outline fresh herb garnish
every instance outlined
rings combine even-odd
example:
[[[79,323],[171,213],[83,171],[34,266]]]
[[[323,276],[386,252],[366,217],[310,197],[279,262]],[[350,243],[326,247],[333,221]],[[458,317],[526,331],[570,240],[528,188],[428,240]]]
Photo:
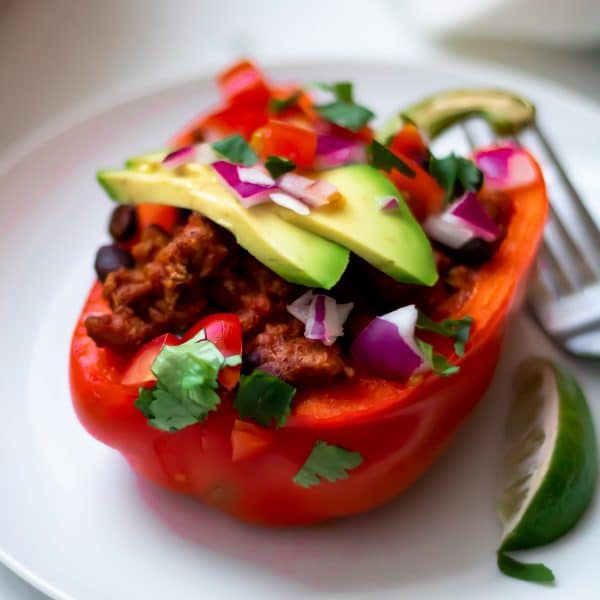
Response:
[[[448,203],[455,197],[466,191],[473,190],[477,191],[481,188],[483,181],[483,174],[473,162],[468,159],[457,156],[453,153],[440,159],[430,154],[429,167],[429,172],[436,180],[445,193],[445,202]]]
[[[295,163],[287,158],[276,156],[268,156],[264,164],[265,167],[273,179],[276,179],[282,175],[288,172],[293,171],[296,167]]]
[[[432,320],[421,312],[419,314],[416,325],[417,328],[427,330],[453,339],[455,352],[459,356],[464,356],[465,345],[468,340],[473,321],[473,317],[467,316],[457,319],[447,319],[438,323]]]
[[[389,172],[395,168],[401,173],[409,177],[415,177],[415,172],[397,156],[385,146],[375,140],[367,147],[367,155],[369,163],[376,168]]]
[[[314,87],[332,93],[337,101],[342,102],[353,103],[353,84],[350,82],[344,81],[330,84],[323,82],[313,82],[306,87]]]
[[[250,419],[263,426],[270,427],[274,421],[276,426],[280,427],[284,425],[287,417],[290,413],[292,400],[296,392],[296,388],[276,377],[260,370],[256,370],[250,375],[241,377],[238,391],[233,405],[238,410],[240,417]]]
[[[352,131],[356,132],[366,125],[374,116],[374,113],[365,107],[351,102],[336,101],[328,104],[315,106],[316,112],[325,120]]]
[[[241,135],[235,134],[212,143],[211,146],[220,156],[233,163],[238,164],[242,164],[248,166],[254,166],[258,161],[258,156]]]
[[[167,431],[176,431],[202,421],[210,411],[215,410],[221,401],[216,391],[218,384],[217,378],[220,370],[226,366],[235,366],[241,363],[240,354],[225,358],[213,342],[206,340],[206,331],[202,330],[191,339],[177,346],[164,346],[151,366],[152,373],[157,377],[157,383],[154,389],[140,388],[135,405],[148,419],[149,424],[159,429]]]
[[[307,488],[317,485],[324,479],[331,482],[348,478],[348,470],[358,467],[363,461],[361,454],[357,452],[352,452],[338,446],[328,444],[327,442],[318,440],[315,444],[308,458],[293,479],[294,483],[302,487]]]
[[[419,349],[426,359],[431,365],[434,372],[439,375],[444,376],[449,376],[457,373],[460,369],[460,367],[451,364],[442,354],[434,353],[432,345],[416,338],[415,340]]]
[[[541,563],[523,563],[516,560],[507,555],[503,551],[498,551],[497,556],[497,561],[498,567],[502,573],[514,578],[526,581],[538,583],[552,583],[556,580],[553,571]]]
[[[278,114],[291,107],[295,105],[301,96],[301,90],[296,90],[296,91],[283,98],[272,98],[269,102],[269,111],[273,112]]]

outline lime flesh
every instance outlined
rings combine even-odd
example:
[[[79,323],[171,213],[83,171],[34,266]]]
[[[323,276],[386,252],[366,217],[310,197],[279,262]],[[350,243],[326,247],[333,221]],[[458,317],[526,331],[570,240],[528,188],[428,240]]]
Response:
[[[506,450],[501,470],[499,501],[498,506],[503,532],[500,551],[520,550],[549,543],[571,529],[577,522],[588,506],[593,496],[597,478],[597,448],[593,422],[584,394],[573,376],[547,359],[533,358],[523,363],[517,372],[516,393],[510,410],[506,434]]]

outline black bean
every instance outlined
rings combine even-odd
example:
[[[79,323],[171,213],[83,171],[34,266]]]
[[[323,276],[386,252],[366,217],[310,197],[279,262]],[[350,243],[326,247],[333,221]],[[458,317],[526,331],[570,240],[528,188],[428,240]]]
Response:
[[[135,235],[137,228],[137,215],[135,207],[128,205],[120,205],[113,210],[109,224],[109,231],[114,240],[123,242],[129,240]]]
[[[130,253],[125,249],[115,245],[106,245],[99,248],[96,255],[94,266],[97,276],[100,281],[104,281],[108,274],[123,267],[128,268],[134,266],[134,261]]]
[[[444,248],[445,254],[451,258],[456,263],[468,266],[478,266],[490,260],[494,254],[497,244],[493,243],[487,242],[479,238],[473,238],[461,247],[456,249]]]
[[[192,214],[192,210],[183,208],[178,208],[178,222],[182,224],[186,224],[190,215]]]

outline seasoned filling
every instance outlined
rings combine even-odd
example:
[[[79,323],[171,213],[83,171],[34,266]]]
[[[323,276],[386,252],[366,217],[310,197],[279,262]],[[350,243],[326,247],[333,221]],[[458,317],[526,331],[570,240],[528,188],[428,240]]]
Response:
[[[328,293],[341,302],[354,302],[354,308],[345,325],[345,335],[331,346],[304,337],[304,325],[286,311],[286,306],[305,291],[302,287],[290,284],[264,266],[238,246],[231,234],[194,212],[185,224],[170,234],[156,226],[148,226],[130,252],[135,264],[132,268],[123,267],[108,274],[104,282],[103,293],[112,310],[106,314],[89,316],[86,321],[87,330],[98,346],[111,348],[120,352],[132,352],[157,335],[167,332],[183,332],[204,315],[220,312],[234,312],[240,317],[244,340],[244,369],[258,367],[295,385],[321,385],[352,376],[354,372],[347,351],[352,341],[374,316],[403,304],[414,303],[432,316],[443,317],[460,308],[470,295],[478,264],[490,258],[496,246],[477,244],[454,252],[437,245],[436,258],[440,279],[432,288],[399,283],[354,256],[341,281]],[[503,229],[510,216],[504,196],[490,193],[480,195],[485,207]]]

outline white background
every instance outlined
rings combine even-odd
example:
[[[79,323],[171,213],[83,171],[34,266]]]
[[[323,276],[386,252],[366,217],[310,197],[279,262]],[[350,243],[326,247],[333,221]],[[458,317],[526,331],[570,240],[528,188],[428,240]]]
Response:
[[[434,60],[443,56],[489,60],[554,81],[600,102],[600,49],[575,50],[558,46],[550,34],[546,44],[534,45],[519,41],[477,39],[462,33],[446,39],[424,37],[411,20],[410,2],[383,0],[303,0],[299,2],[245,0],[192,1],[104,0],[96,2],[80,0],[0,0],[0,161],[42,129],[50,131],[72,110],[101,96],[109,102],[111,97],[129,88],[142,89],[172,82],[192,74],[214,70],[240,54],[249,53],[262,62],[284,62],[289,59],[339,57]],[[38,599],[42,596],[0,566],[0,598]]]

